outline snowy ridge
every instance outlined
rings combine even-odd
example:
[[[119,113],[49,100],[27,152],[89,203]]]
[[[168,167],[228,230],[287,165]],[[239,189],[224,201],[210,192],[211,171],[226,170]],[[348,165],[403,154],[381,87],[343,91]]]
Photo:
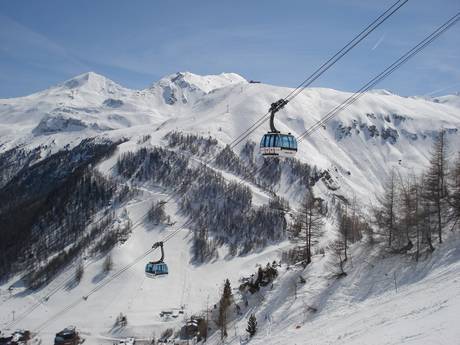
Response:
[[[58,87],[64,87],[70,89],[75,89],[86,90],[96,92],[112,94],[118,91],[118,92],[122,90],[121,86],[99,74],[92,72],[89,72],[82,74],[68,80]]]
[[[434,102],[444,104],[450,105],[455,107],[460,108],[460,93],[456,93],[456,94],[442,96],[434,98],[433,99]]]
[[[177,73],[167,76],[161,79],[156,83],[152,85],[152,87],[169,85],[174,84],[183,89],[197,90],[198,89],[204,93],[208,93],[214,90],[234,84],[247,83],[246,79],[235,73],[223,73],[219,75],[210,75],[202,76],[187,72],[177,72]]]

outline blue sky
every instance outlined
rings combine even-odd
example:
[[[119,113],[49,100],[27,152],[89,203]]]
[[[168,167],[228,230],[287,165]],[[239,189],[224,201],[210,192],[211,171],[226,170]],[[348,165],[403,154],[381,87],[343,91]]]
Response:
[[[0,99],[29,94],[88,71],[95,71],[129,88],[144,88],[165,75],[180,71],[189,71],[199,74],[217,74],[223,72],[236,72],[247,78],[279,85],[295,86],[395,1],[393,0],[247,1],[162,1],[146,0],[142,1],[86,0],[75,1],[20,0],[0,2]],[[313,85],[351,91],[358,88],[451,16],[460,10],[460,0],[410,0],[405,6]],[[403,95],[443,94],[460,91],[460,24],[458,24],[379,86]]]

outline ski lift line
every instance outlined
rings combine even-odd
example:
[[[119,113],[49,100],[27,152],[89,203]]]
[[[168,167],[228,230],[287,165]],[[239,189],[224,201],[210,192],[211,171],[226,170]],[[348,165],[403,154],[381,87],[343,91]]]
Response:
[[[282,100],[289,101],[293,99],[316,80],[339,60],[384,22],[410,0],[398,0],[350,41],[317,69],[300,84],[286,96]],[[232,149],[240,143],[264,122],[270,114],[268,111],[267,113],[254,122],[249,128],[232,141],[229,145]]]
[[[295,89],[286,97],[283,99],[290,101],[303,91],[307,87],[312,83],[328,69],[364,39],[371,33],[404,5],[409,1],[407,0],[398,0],[376,19],[363,30],[353,39],[349,42],[338,52],[319,68],[310,76]]]
[[[378,80],[374,83],[373,83],[371,87],[361,92],[360,94],[353,97],[350,97],[346,103],[342,103],[334,112],[329,113],[327,117],[325,116],[321,121],[321,126],[323,126],[331,119],[340,111],[345,109],[359,99],[367,91],[375,85],[380,81],[393,72],[396,68]],[[300,136],[299,137],[299,143],[305,137],[310,135],[320,127],[316,125],[314,125],[311,127]]]
[[[324,123],[336,115],[337,112],[343,109],[351,104],[364,94],[364,92],[375,86],[380,81],[392,73],[406,62],[412,57],[422,50],[437,38],[460,20],[460,12],[459,12],[442,25],[431,34],[410,50],[376,77],[369,82],[356,93],[340,105],[335,108],[313,126],[313,130],[315,130]],[[299,141],[307,135],[313,132],[308,130],[298,137]]]
[[[306,137],[310,135],[335,116],[341,111],[345,109],[356,101],[365,94],[365,92],[372,88],[377,84],[395,71],[411,58],[417,54],[460,20],[460,12],[458,12],[415,46],[403,55],[379,74],[367,83],[351,96],[329,112],[321,119],[314,124],[297,138],[298,142],[302,141]]]

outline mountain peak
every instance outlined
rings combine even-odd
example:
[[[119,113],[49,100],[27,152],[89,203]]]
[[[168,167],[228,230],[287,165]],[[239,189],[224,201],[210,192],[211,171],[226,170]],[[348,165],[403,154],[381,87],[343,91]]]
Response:
[[[98,84],[105,83],[108,81],[114,83],[105,77],[94,72],[90,71],[76,76],[70,79],[65,81],[62,85],[70,89],[72,89],[80,87],[87,84],[93,84],[97,83]]]
[[[61,84],[57,85],[57,89],[72,90],[79,90],[87,92],[104,93],[112,93],[123,89],[121,86],[109,79],[104,76],[91,71],[76,76],[66,81]]]
[[[168,86],[172,84],[182,89],[199,90],[205,93],[208,93],[213,90],[234,84],[243,83],[247,83],[247,80],[241,76],[235,73],[222,73],[218,75],[199,75],[187,71],[183,72],[178,72],[164,77],[158,82],[153,85]]]

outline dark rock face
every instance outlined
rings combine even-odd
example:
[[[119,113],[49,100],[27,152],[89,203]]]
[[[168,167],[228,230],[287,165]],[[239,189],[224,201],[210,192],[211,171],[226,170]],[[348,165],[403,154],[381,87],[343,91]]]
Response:
[[[103,103],[103,105],[112,108],[120,108],[124,104],[122,100],[115,99],[111,98],[107,98]]]
[[[341,124],[340,123],[336,130],[336,134],[335,135],[337,140],[339,141],[346,137],[350,137],[352,128],[351,126],[344,126]]]
[[[407,131],[403,129],[402,131],[401,129],[401,134],[405,137],[411,140],[416,140],[418,139],[418,135],[416,133],[412,133]]]
[[[361,124],[360,127],[362,130],[365,136],[366,141],[367,140],[371,138],[375,138],[380,136],[380,135],[379,131],[375,125],[371,125],[369,126],[366,124]]]
[[[168,86],[164,88],[163,93],[163,97],[166,103],[170,105],[174,105],[177,101],[177,97],[175,95],[174,90],[170,87]]]
[[[397,141],[399,137],[399,134],[395,129],[391,128],[384,128],[386,129],[382,129],[381,133],[382,139],[387,140],[392,144],[395,144]]]
[[[397,126],[401,123],[406,121],[407,117],[403,115],[396,114],[392,114],[393,121],[396,126]]]
[[[41,120],[37,126],[33,129],[32,133],[35,135],[51,134],[60,132],[65,131],[79,131],[84,129],[88,127],[84,122],[78,119],[62,116],[47,116]]]
[[[347,137],[351,137],[353,134],[358,135],[362,132],[366,140],[381,137],[383,141],[386,141],[394,145],[398,141],[400,134],[397,129],[391,127],[387,127],[385,123],[399,123],[406,121],[407,117],[398,114],[384,115],[376,115],[372,113],[365,114],[369,119],[376,120],[380,119],[381,124],[363,123],[359,120],[353,119],[350,127],[342,123],[339,123],[335,131],[335,138],[339,141]],[[417,135],[407,132],[403,134],[407,137],[410,133],[410,139],[417,140]]]

